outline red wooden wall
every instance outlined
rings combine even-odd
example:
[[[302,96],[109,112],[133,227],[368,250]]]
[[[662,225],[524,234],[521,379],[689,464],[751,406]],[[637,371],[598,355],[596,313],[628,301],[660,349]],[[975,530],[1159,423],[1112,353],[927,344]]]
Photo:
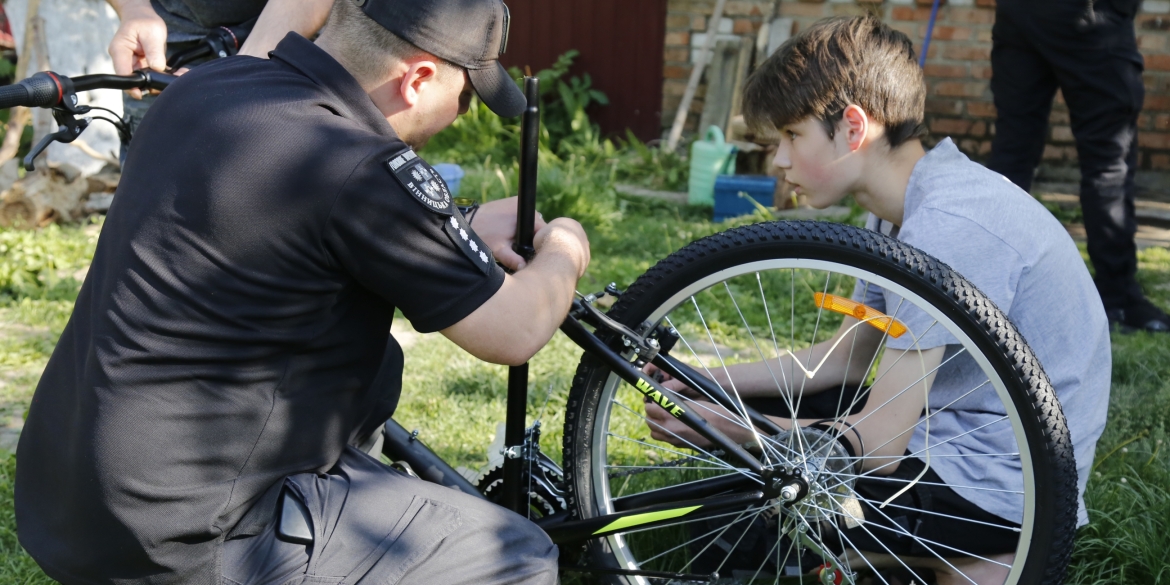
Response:
[[[510,9],[511,21],[508,48],[501,60],[505,66],[530,66],[533,72],[549,66],[560,55],[571,49],[580,51],[571,73],[577,75],[587,73],[593,78],[593,86],[607,94],[610,105],[593,107],[589,112],[605,134],[623,136],[629,127],[642,141],[659,138],[661,134],[661,121],[666,0],[504,0]]]

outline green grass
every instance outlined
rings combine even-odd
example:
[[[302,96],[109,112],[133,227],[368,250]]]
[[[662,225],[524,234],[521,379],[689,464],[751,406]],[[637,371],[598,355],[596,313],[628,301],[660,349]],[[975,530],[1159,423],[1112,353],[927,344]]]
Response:
[[[1115,334],[1113,383],[1109,423],[1101,441],[1087,496],[1092,522],[1078,537],[1070,583],[1170,583],[1164,556],[1170,545],[1170,446],[1165,443],[1170,416],[1170,345],[1164,336]],[[66,321],[101,225],[57,228],[33,232],[0,229],[0,422],[10,425],[22,415],[39,376]],[[560,188],[565,195],[543,206],[546,217],[573,210],[586,217],[595,259],[580,285],[582,292],[596,292],[612,281],[623,287],[665,255],[693,240],[727,227],[706,221],[701,210],[621,199],[611,192],[612,168],[571,157],[550,162],[546,189]],[[488,461],[486,449],[504,415],[507,368],[480,363],[440,336],[404,332],[406,361],[403,395],[397,418],[407,429],[419,428],[424,441],[454,464],[476,469]],[[581,351],[560,335],[531,361],[529,417],[543,412],[544,447],[555,460],[559,459],[563,405]],[[15,457],[0,455],[0,583],[49,583],[16,543],[11,494]],[[515,190],[515,170],[484,161],[471,167],[462,187],[491,200]],[[1170,306],[1170,250],[1150,249],[1140,253],[1142,284],[1159,305]],[[591,203],[581,199],[599,193]]]

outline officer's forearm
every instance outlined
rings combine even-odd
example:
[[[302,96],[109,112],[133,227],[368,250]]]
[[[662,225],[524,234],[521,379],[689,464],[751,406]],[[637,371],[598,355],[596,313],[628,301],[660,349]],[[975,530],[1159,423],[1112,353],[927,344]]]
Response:
[[[308,38],[317,33],[324,24],[332,5],[332,0],[269,0],[239,53],[267,59],[267,54],[290,32],[296,32]]]
[[[462,348],[478,358],[489,362],[516,366],[527,361],[551,339],[568,312],[579,276],[588,260],[570,248],[546,245],[526,267],[513,275],[508,275],[499,291],[474,312],[442,333]]]

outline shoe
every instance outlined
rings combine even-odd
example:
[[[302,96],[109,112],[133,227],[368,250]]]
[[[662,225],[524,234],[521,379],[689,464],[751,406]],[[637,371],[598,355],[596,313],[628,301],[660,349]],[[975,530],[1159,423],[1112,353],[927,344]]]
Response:
[[[1130,333],[1136,331],[1161,332],[1170,332],[1170,316],[1144,298],[1133,304],[1118,308],[1106,308],[1106,314],[1111,327],[1116,324],[1123,333]]]

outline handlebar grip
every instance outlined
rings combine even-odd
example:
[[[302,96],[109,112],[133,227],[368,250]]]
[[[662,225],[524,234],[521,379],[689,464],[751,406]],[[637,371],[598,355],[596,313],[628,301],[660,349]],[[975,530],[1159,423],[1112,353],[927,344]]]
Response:
[[[23,85],[17,84],[0,87],[0,109],[6,109],[19,106],[25,106],[29,101],[28,91]]]
[[[40,72],[11,86],[0,87],[0,108],[9,108],[18,106],[35,107],[52,107],[58,104],[62,98],[63,92],[62,84],[55,74],[48,72]]]

